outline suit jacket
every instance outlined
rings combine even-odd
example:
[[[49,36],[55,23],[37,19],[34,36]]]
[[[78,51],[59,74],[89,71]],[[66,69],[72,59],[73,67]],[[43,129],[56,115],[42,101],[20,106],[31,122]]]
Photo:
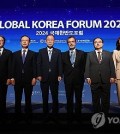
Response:
[[[12,69],[13,67],[12,72],[12,78],[15,78],[16,83],[21,83],[22,77],[22,73],[24,70],[24,81],[27,83],[31,83],[32,78],[36,78],[36,63],[35,52],[34,52],[30,50],[28,50],[25,60],[25,61],[23,64],[21,50],[18,51],[13,53],[13,62]]]
[[[6,81],[9,77],[10,80],[11,76],[11,71],[12,67],[11,69],[12,63],[12,52],[11,51],[4,48],[3,51],[2,55],[0,57],[0,82],[2,83],[6,83]]]
[[[51,62],[49,62],[49,60],[47,48],[42,48],[44,49],[40,49],[39,52],[37,59],[37,76],[42,76],[42,82],[48,81],[48,77],[51,81],[58,81],[58,76],[61,76],[62,78],[62,64],[61,55],[61,51],[55,48],[53,48],[52,56],[51,58]],[[49,67],[51,70],[51,75],[49,75]]]
[[[112,57],[112,54],[110,52],[103,50],[102,55],[102,59],[101,64],[99,64],[96,53],[97,52],[93,51],[89,53],[88,52],[86,64],[85,74],[85,78],[91,78],[93,84],[94,83],[101,83],[101,79],[103,83],[110,83],[110,78],[115,78],[115,69]]]
[[[113,53],[113,59],[115,67],[116,77],[118,79],[120,79],[120,51],[116,50],[114,50]]]
[[[72,82],[74,82],[76,84],[80,84],[84,82],[84,78],[85,64],[85,53],[83,51],[79,50],[76,49],[76,57],[74,67],[73,69],[71,62],[70,61],[69,51],[63,52],[62,54],[63,70],[64,76],[64,80],[65,84],[68,83],[68,84]]]

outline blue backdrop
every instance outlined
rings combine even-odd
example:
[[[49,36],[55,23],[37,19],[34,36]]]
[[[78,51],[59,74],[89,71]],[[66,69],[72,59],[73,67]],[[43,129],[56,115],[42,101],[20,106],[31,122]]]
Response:
[[[72,8],[72,4],[69,1],[65,0],[57,3],[52,5],[51,4],[52,8],[49,6],[50,2],[48,2],[42,1],[42,5],[38,0],[23,1],[21,0],[16,4],[13,2],[12,4],[10,3],[5,6],[0,6],[1,7],[0,12],[0,21],[4,22],[9,20],[10,21],[15,21],[13,20],[22,21],[28,21],[29,25],[32,21],[38,21],[42,20],[45,21],[49,20],[51,21],[55,20],[59,21],[63,21],[64,25],[67,20],[71,20],[71,21],[75,20],[79,21],[80,20],[88,20],[86,21],[93,20],[102,20],[100,21],[109,20],[107,21],[115,20],[113,21],[119,20],[120,16],[119,11],[119,7],[117,7],[117,2],[119,1],[116,1],[116,6],[115,4],[112,0],[108,0],[107,2],[103,1],[103,3],[99,2],[95,4],[94,2],[89,3],[89,7],[84,1],[88,2],[87,0],[83,1],[80,5],[79,1],[77,4],[74,3]],[[112,52],[115,48],[115,44],[117,39],[120,35],[119,32],[119,28],[71,28],[73,27],[68,28],[64,27],[66,28],[58,28],[54,29],[50,28],[46,28],[40,29],[42,28],[35,29],[37,28],[31,29],[33,28],[27,29],[23,28],[17,29],[11,29],[13,28],[7,29],[0,29],[0,34],[6,37],[6,42],[5,47],[13,51],[13,52],[18,50],[21,49],[20,42],[20,38],[22,35],[26,35],[30,36],[31,40],[31,42],[30,49],[36,52],[38,52],[40,48],[46,47],[45,40],[47,33],[54,32],[55,36],[56,42],[54,46],[59,49],[61,49],[62,52],[68,50],[68,45],[67,47],[66,41],[67,37],[72,34],[72,33],[68,35],[59,35],[60,31],[73,31],[75,36],[77,39],[77,48],[82,50],[86,52],[92,51],[94,49],[93,46],[92,41],[95,37],[99,37],[103,38],[104,42],[104,49],[105,49]],[[38,81],[37,84],[34,88],[32,97],[32,101],[35,102],[40,102],[42,101],[41,96],[40,84]],[[83,96],[83,102],[90,103],[91,103],[91,94],[90,90],[89,85],[85,83],[84,85]],[[66,102],[65,94],[64,85],[63,81],[61,81],[59,87],[59,101],[62,102]],[[111,102],[117,103],[117,100],[116,86],[114,83],[111,88]],[[7,97],[7,101],[12,102],[14,102],[14,90],[12,86],[9,86]],[[58,7],[61,5],[62,3],[62,7]],[[23,97],[23,102],[24,100],[24,95]],[[51,95],[50,97],[50,102],[51,100]],[[41,6],[44,5],[43,7]]]

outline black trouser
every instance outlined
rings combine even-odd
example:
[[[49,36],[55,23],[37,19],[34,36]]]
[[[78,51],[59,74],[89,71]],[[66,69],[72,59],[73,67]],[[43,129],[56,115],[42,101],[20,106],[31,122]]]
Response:
[[[23,75],[21,83],[17,84],[17,82],[14,87],[15,91],[15,112],[17,113],[21,113],[21,103],[23,90],[24,88],[25,100],[25,112],[27,113],[31,113],[32,112],[31,99],[32,92],[33,86],[32,87],[31,83],[27,83],[24,81],[24,77]]]
[[[43,112],[44,114],[48,114],[49,112],[48,100],[49,92],[49,87],[51,92],[52,98],[52,102],[53,100],[52,105],[52,112],[53,114],[57,114],[58,112],[58,82],[50,81],[46,81],[48,82],[41,82],[42,97],[43,101]]]
[[[68,114],[72,114],[74,109],[74,102],[73,104],[74,100],[73,102],[74,95],[75,93],[75,113],[79,115],[80,114],[81,114],[82,100],[82,93],[84,82],[80,84],[75,84],[74,82],[72,83],[65,83],[66,96],[67,100],[67,112]]]
[[[103,112],[107,114],[109,112],[110,104],[110,87],[111,87],[109,83],[104,84],[102,83],[98,84],[92,84],[91,86],[92,98],[93,108],[95,113],[98,112]]]
[[[7,90],[8,86],[4,83],[0,83],[0,113],[6,113],[6,100]]]

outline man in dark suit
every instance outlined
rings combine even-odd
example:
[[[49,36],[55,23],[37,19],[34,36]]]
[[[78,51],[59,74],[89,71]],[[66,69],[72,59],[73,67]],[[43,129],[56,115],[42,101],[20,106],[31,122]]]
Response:
[[[22,49],[13,53],[13,66],[12,77],[11,82],[12,80],[12,85],[14,85],[15,95],[15,112],[17,113],[21,113],[21,102],[23,90],[24,88],[25,98],[25,112],[27,113],[31,113],[32,111],[31,102],[31,98],[33,87],[36,83],[36,68],[35,53],[32,51],[28,49],[30,42],[30,38],[27,36],[25,35],[21,37],[21,43]]]
[[[46,39],[47,47],[40,50],[39,51],[38,57],[37,60],[37,72],[38,80],[40,80],[41,84],[42,95],[43,103],[43,112],[46,116],[49,112],[48,103],[49,87],[51,92],[53,102],[52,105],[52,112],[53,114],[57,114],[58,112],[58,86],[60,79],[61,81],[62,75],[62,67],[61,54],[60,50],[57,49],[53,47],[54,43],[55,40],[53,35],[51,34],[46,37]]]
[[[8,85],[11,83],[10,77],[11,79],[11,73],[10,75],[11,69],[11,65],[12,53],[11,51],[4,48],[5,40],[6,39],[2,36],[0,36],[0,113],[5,113],[6,111],[6,97]]]
[[[103,50],[103,40],[100,38],[95,38],[93,41],[95,50],[89,53],[88,54],[86,64],[85,75],[86,81],[87,79],[88,84],[90,84],[92,95],[92,100],[93,104],[94,112],[101,112],[101,111],[105,113],[106,115],[109,111],[110,103],[110,91],[111,83],[114,83],[115,73],[114,65],[112,57],[112,54],[110,52]]]
[[[73,101],[74,95],[75,93],[75,112],[78,119],[78,115],[79,117],[81,113],[82,97],[82,93],[84,84],[84,78],[85,62],[85,53],[83,51],[76,49],[76,38],[73,36],[69,36],[71,37],[68,37],[67,41],[69,49],[68,51],[62,53],[63,70],[64,76],[65,89],[66,93],[67,103],[67,108],[68,118],[70,115],[70,119],[73,113],[74,109]]]

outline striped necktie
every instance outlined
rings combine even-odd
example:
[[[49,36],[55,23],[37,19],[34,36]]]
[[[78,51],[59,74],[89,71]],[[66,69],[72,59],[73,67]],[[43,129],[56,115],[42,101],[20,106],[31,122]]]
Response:
[[[97,59],[98,57],[98,62],[101,63],[102,59],[101,52],[98,52],[98,56]]]

